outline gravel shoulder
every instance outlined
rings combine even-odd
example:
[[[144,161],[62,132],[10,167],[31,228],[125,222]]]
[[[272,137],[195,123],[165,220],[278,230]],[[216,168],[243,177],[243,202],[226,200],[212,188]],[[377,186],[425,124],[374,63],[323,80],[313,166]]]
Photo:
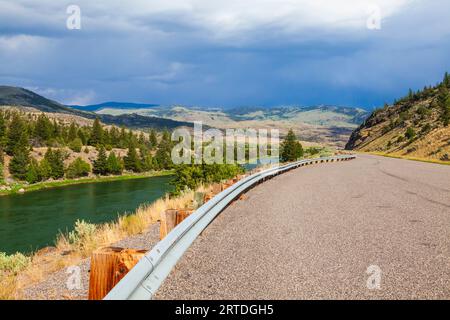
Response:
[[[74,289],[69,289],[67,284],[70,279],[73,274],[74,276],[73,269],[66,268],[51,275],[43,281],[25,289],[23,293],[23,298],[33,300],[87,300],[89,283],[90,259],[84,259],[82,262],[74,267],[79,267],[81,279],[81,287]],[[141,234],[126,238],[112,245],[113,246],[128,248],[132,248],[138,250],[150,250],[159,240],[159,224],[153,224],[147,231]]]

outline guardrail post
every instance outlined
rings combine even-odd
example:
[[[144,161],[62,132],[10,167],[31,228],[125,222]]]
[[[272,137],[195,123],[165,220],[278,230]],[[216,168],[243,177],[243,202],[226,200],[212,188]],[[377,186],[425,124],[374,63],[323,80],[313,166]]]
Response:
[[[168,233],[176,226],[177,212],[177,210],[172,209],[168,209],[161,213],[160,230],[160,239],[161,239],[165,238]]]
[[[177,225],[183,221],[185,219],[191,214],[195,211],[194,210],[186,209],[179,209],[181,210],[177,210],[176,215],[176,225]]]
[[[147,250],[140,250],[126,249],[114,247],[106,247],[94,251],[91,256],[90,275],[88,300],[102,300],[116,284],[128,273],[145,254]]]

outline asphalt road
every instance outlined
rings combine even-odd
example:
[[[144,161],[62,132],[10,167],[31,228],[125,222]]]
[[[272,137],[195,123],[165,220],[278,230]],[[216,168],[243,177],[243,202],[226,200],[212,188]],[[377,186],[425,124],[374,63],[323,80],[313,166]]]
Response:
[[[365,155],[361,155],[354,161],[323,164],[296,169],[262,184],[247,193],[248,199],[236,201],[216,218],[179,262],[157,294],[156,299],[408,299],[450,299],[450,166],[445,166]]]

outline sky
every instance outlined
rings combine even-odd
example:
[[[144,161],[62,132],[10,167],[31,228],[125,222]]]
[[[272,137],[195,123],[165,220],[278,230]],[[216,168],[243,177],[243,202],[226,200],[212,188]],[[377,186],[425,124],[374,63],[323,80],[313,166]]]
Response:
[[[317,105],[324,104],[371,108],[378,107],[406,94],[409,88],[417,89],[440,81],[446,71],[450,71],[450,0],[263,0],[96,0],[0,0],[0,84],[24,87],[63,103],[84,105],[110,101],[233,107],[244,106]],[[80,29],[76,24],[78,16],[68,5],[76,5],[80,10]]]

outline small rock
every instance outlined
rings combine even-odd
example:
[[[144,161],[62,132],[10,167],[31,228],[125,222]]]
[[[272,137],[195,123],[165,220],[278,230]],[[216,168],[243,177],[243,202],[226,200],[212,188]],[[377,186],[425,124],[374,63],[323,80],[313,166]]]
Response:
[[[25,189],[23,188],[22,188],[17,191],[20,193],[25,193]]]

